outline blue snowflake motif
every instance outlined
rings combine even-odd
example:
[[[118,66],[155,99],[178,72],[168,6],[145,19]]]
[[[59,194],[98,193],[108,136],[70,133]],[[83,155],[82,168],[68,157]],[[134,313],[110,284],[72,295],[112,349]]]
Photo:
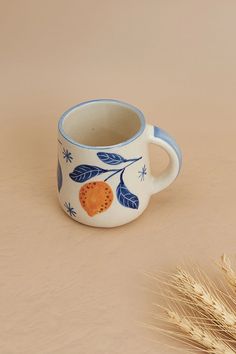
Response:
[[[77,213],[76,213],[75,209],[71,206],[70,202],[66,203],[68,202],[65,202],[64,205],[66,209],[66,212],[71,216],[75,217]]]
[[[64,149],[63,147],[63,158],[67,161],[65,162],[70,162],[71,163],[73,159],[71,152],[68,151],[68,149]]]
[[[141,181],[144,181],[145,175],[147,175],[147,169],[145,165],[144,163],[144,165],[140,171],[138,171],[139,177]]]

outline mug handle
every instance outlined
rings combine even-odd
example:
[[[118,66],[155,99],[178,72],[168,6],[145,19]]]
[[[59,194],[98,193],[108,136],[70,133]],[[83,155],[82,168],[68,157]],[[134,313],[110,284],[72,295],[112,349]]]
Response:
[[[160,128],[155,126],[148,125],[149,130],[148,137],[148,142],[158,145],[166,151],[169,157],[169,163],[166,169],[157,177],[153,177],[152,194],[159,192],[164,189],[172,183],[178,175],[180,171],[182,163],[182,155],[181,151],[179,147],[173,138],[166,132]]]

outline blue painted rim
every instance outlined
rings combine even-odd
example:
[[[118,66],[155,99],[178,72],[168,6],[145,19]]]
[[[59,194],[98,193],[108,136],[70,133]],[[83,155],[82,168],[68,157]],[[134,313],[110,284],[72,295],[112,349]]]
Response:
[[[59,120],[58,125],[58,129],[61,135],[70,143],[82,148],[98,150],[96,149],[108,149],[121,147],[126,145],[133,141],[141,135],[145,129],[145,124],[146,126],[144,114],[139,109],[132,105],[128,103],[114,99],[94,99],[96,100],[91,100],[82,102],[70,108],[62,114],[61,118]],[[81,144],[77,142],[68,136],[65,132],[63,128],[63,125],[65,120],[72,111],[74,111],[82,106],[89,105],[95,103],[99,103],[97,102],[109,103],[113,103],[122,106],[131,110],[136,113],[140,121],[140,128],[135,135],[134,135],[130,138],[129,139],[117,144],[106,146],[93,146]]]

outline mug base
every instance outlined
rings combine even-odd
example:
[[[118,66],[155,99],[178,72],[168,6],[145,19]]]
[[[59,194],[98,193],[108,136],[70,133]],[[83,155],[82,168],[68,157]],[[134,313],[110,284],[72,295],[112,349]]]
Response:
[[[80,220],[77,218],[70,216],[61,205],[60,205],[65,214],[71,219],[79,223],[80,224],[88,226],[95,228],[111,228],[123,226],[123,225],[128,224],[134,221],[140,216],[142,215],[146,208],[145,208],[141,211],[138,212],[136,216],[129,219],[127,219],[124,221],[109,221],[109,224],[100,222],[99,224],[95,224]]]

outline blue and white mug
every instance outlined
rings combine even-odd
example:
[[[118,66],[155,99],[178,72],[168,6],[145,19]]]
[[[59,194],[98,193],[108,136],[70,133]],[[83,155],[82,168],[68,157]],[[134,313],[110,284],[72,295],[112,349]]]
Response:
[[[97,227],[113,227],[125,224],[137,218],[146,208],[152,195],[159,192],[171,184],[177,176],[181,167],[181,152],[177,144],[166,132],[159,128],[146,123],[143,113],[135,107],[127,103],[111,99],[99,99],[81,103],[67,110],[59,120],[58,129],[58,194],[60,203],[65,212],[75,220],[81,223]],[[169,163],[166,169],[156,178],[151,173],[148,146],[150,142],[163,148],[169,156]]]

